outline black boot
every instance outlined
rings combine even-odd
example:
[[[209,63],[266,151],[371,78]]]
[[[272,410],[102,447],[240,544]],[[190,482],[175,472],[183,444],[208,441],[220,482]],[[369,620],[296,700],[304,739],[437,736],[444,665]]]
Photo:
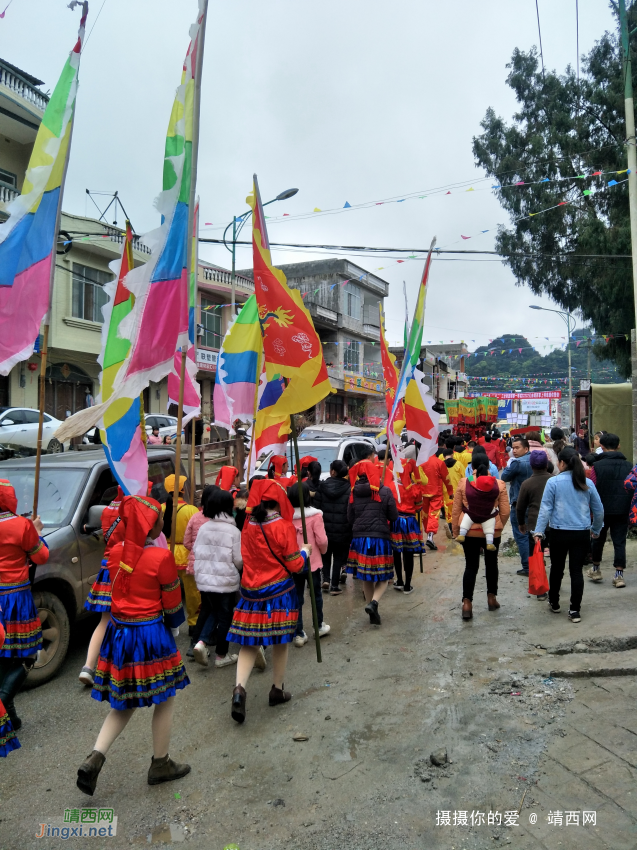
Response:
[[[381,624],[381,618],[378,612],[378,603],[376,600],[372,600],[365,606],[365,612],[368,613],[370,620],[370,624],[379,625]]]
[[[14,703],[14,699],[20,690],[26,680],[29,670],[24,665],[20,659],[6,659],[12,663],[5,668],[5,673],[0,686],[0,700],[4,705],[15,731],[18,731],[23,724],[17,714]]]
[[[93,796],[100,771],[105,761],[105,756],[97,750],[93,750],[91,754],[79,768],[77,774],[77,787],[84,793],[90,796]]]
[[[245,721],[246,709],[246,691],[241,685],[237,685],[233,690],[231,716],[237,722],[241,724]]]

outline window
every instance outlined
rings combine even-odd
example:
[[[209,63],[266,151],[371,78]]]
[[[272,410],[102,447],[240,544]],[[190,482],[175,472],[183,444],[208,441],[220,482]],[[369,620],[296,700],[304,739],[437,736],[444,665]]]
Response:
[[[359,373],[360,365],[360,345],[359,341],[346,338],[344,348],[344,370]]]
[[[0,183],[10,186],[15,189],[17,189],[17,175],[0,168]]]
[[[345,301],[344,305],[346,315],[357,320],[361,318],[361,304],[360,289],[356,284],[349,282],[346,286],[344,292],[344,297]]]
[[[3,420],[3,421],[10,420],[14,424],[26,424],[25,416],[23,411],[19,409],[10,409],[7,413]]]
[[[207,348],[220,349],[222,340],[221,331],[221,318],[219,309],[212,309],[212,307],[219,306],[209,299],[201,297],[201,323],[204,329],[203,337],[201,337],[201,345]]]
[[[72,272],[73,276],[72,297],[72,317],[103,323],[102,308],[107,303],[107,297],[102,286],[113,279],[112,273],[99,270],[76,263],[74,262]]]
[[[23,411],[26,424],[39,424],[39,411],[28,409]]]

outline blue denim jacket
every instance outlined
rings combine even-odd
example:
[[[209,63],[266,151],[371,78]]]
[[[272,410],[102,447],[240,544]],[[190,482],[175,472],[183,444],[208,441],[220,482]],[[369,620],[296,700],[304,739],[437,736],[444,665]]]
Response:
[[[501,479],[506,482],[510,482],[510,488],[509,497],[511,505],[516,504],[521,484],[532,475],[532,469],[530,463],[530,451],[526,454],[514,459],[502,470]]]
[[[591,530],[595,534],[599,534],[603,526],[604,512],[600,497],[593,482],[587,479],[588,491],[584,492],[573,487],[571,471],[566,471],[549,479],[545,487],[534,533],[544,533],[548,523],[551,528],[565,530]],[[592,525],[590,516],[592,511],[593,516]]]

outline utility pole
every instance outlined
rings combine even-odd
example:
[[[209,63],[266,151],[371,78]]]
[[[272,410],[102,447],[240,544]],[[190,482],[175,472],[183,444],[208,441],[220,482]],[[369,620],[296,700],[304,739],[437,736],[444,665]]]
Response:
[[[625,85],[625,111],[626,133],[627,159],[629,171],[628,177],[629,205],[631,232],[631,241],[633,276],[633,286],[636,314],[637,316],[637,155],[632,78],[632,65],[631,61],[628,25],[625,0],[619,0],[620,27],[621,37],[622,63]],[[633,396],[633,458],[637,458],[637,359],[635,355],[634,331],[631,337],[631,352]],[[634,326],[637,327],[637,319]]]

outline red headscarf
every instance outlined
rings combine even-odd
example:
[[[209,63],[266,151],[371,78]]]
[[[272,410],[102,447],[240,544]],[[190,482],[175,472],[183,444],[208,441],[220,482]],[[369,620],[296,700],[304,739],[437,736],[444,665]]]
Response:
[[[268,470],[274,466],[275,473],[274,471],[275,479],[282,477],[282,470],[283,464],[287,462],[287,457],[284,455],[273,455],[270,459],[268,466]]]
[[[389,487],[393,480],[393,461],[389,459],[386,468],[384,464],[384,460],[380,461],[378,458],[372,462],[378,470],[380,477],[383,473],[383,468],[385,468],[385,473],[383,484]]]
[[[294,512],[293,508],[282,485],[273,479],[259,479],[254,481],[251,487],[245,513],[251,514],[253,510],[262,501],[272,500],[278,503],[281,516],[288,521],[292,520]]]
[[[219,471],[215,483],[218,486],[223,490],[229,491],[232,489],[235,479],[238,474],[238,469],[232,466],[223,466]]]
[[[17,512],[17,498],[13,487],[7,479],[0,479],[0,511],[9,511],[14,514]]]
[[[350,502],[353,502],[353,489],[358,477],[363,476],[367,477],[372,493],[372,500],[379,502],[382,501],[379,494],[380,484],[380,472],[373,462],[366,460],[362,460],[350,469],[349,476],[352,490],[350,496]]]
[[[136,496],[124,496],[118,513],[125,525],[125,532],[123,552],[116,578],[122,573],[120,586],[125,594],[128,590],[129,583],[128,577],[134,570],[144,550],[144,545],[149,532],[156,523],[158,515],[161,515],[161,505],[153,499]]]
[[[299,464],[296,465],[296,472],[298,477],[300,474],[299,469],[299,465],[301,471],[307,468],[311,462],[317,462],[317,458],[313,456],[305,456],[299,460]]]

